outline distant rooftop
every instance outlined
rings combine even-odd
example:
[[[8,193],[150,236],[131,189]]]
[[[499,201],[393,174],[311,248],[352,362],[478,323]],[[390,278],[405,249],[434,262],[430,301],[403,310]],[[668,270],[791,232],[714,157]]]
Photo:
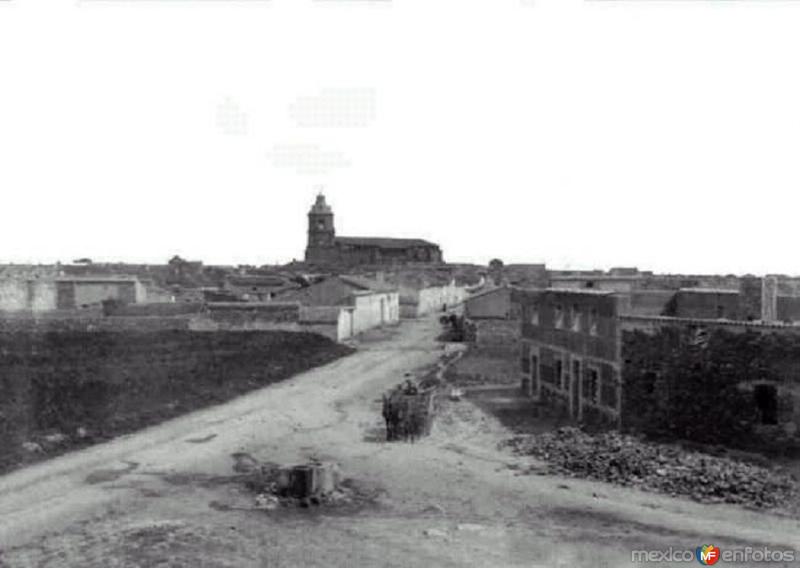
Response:
[[[287,280],[281,276],[273,275],[232,275],[228,277],[228,281],[233,285],[256,286],[282,286],[287,284]]]
[[[335,241],[344,245],[370,247],[387,248],[395,248],[399,249],[413,247],[438,247],[438,245],[422,239],[398,238],[368,237],[335,237]]]
[[[64,276],[57,276],[54,280],[61,282],[138,282],[139,278],[135,276],[119,275],[68,275]]]
[[[565,293],[581,295],[606,296],[618,295],[618,292],[611,290],[604,290],[581,288],[561,288],[555,287],[543,288],[528,288],[516,286],[512,286],[511,288],[516,291],[531,293],[544,293],[548,292],[553,293]]]
[[[606,296],[618,294],[618,292],[611,290],[603,290],[582,288],[578,289],[574,288],[568,288],[549,287],[541,291],[547,292],[564,293],[579,294],[601,296]]]
[[[565,281],[578,280],[605,281],[625,281],[642,280],[645,276],[641,274],[635,275],[619,274],[621,275],[601,274],[585,274],[567,275],[555,274],[550,277],[552,281],[556,281],[560,280]]]
[[[710,288],[690,287],[685,288],[680,288],[678,292],[704,293],[713,294],[739,294],[739,291],[734,289],[718,288]]]

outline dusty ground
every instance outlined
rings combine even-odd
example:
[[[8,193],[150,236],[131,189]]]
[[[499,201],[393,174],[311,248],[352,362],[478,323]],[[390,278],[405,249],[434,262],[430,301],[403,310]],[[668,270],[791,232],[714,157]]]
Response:
[[[437,362],[443,351],[433,340],[439,330],[436,320],[413,322],[361,343],[357,354],[232,401],[93,448],[58,458],[0,478],[0,565],[48,567],[181,566],[191,567],[352,566],[544,566],[631,566],[631,549],[693,548],[707,542],[724,549],[744,545],[800,548],[800,523],[797,519],[724,505],[705,505],[598,483],[548,476],[517,475],[517,469],[532,464],[495,447],[498,440],[508,435],[508,427],[469,401],[447,402],[431,437],[415,444],[381,442],[379,393],[409,372]],[[290,463],[314,457],[337,460],[366,500],[358,505],[339,509],[253,510],[253,500],[233,478],[233,452],[247,452],[261,460]]]

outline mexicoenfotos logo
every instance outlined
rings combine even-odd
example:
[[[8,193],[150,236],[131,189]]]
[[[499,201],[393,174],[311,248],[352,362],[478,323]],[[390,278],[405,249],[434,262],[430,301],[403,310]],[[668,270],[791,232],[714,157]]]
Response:
[[[787,548],[773,548],[769,546],[730,548],[723,550],[716,546],[709,544],[704,544],[693,549],[671,547],[663,549],[631,550],[631,561],[638,564],[647,563],[698,563],[705,566],[711,566],[719,563],[723,565],[729,563],[744,563],[748,565],[758,564],[785,563],[795,562],[800,556],[799,551]]]
[[[714,565],[720,560],[720,548],[709,544],[697,547],[695,551],[696,558],[701,565]]]

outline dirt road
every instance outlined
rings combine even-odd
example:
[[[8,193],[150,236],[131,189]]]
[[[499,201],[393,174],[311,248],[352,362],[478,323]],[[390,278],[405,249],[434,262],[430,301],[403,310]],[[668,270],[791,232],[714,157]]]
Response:
[[[137,566],[238,567],[289,566],[632,566],[631,550],[689,549],[708,542],[726,548],[750,545],[800,549],[800,521],[724,505],[705,505],[598,483],[548,476],[517,475],[518,467],[533,463],[497,449],[496,442],[508,434],[500,424],[467,401],[447,403],[431,437],[413,444],[382,442],[379,394],[411,371],[437,362],[443,350],[434,340],[439,325],[431,319],[405,324],[361,343],[358,353],[241,398],[102,445],[12,473],[0,479],[0,566],[90,567]],[[231,453],[246,452],[259,459],[288,464],[315,458],[334,459],[367,499],[358,506],[340,509],[255,510],[252,497],[233,478]]]

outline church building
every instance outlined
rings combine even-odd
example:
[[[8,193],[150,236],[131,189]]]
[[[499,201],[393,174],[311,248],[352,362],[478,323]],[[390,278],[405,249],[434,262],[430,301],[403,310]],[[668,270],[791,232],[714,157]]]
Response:
[[[352,265],[371,264],[442,263],[442,254],[438,245],[422,239],[371,237],[339,237],[335,236],[333,213],[331,207],[326,203],[324,195],[320,192],[308,214],[308,240],[305,257],[306,261],[311,263]]]

